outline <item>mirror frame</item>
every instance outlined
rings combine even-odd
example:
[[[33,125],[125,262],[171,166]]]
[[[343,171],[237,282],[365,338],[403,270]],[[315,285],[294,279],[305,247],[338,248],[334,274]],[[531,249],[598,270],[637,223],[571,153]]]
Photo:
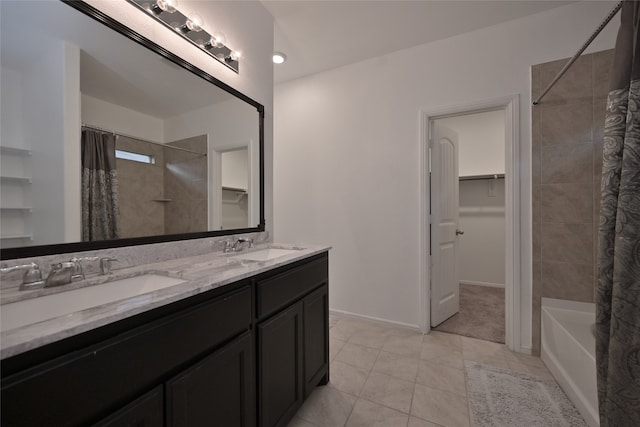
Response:
[[[259,160],[260,222],[257,227],[250,228],[208,231],[189,233],[140,237],[98,241],[65,243],[46,245],[5,248],[0,249],[0,260],[5,260],[95,250],[186,240],[265,231],[264,184],[264,106],[171,52],[85,2],[78,0],[61,0],[61,2],[83,13],[91,18],[133,41],[165,58],[242,100],[256,108],[259,115]]]

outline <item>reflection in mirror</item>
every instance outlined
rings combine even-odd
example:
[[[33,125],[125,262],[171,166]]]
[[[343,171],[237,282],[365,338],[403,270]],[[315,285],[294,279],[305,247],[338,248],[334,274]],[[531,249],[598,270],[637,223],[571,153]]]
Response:
[[[0,247],[6,248],[202,232],[217,230],[255,229],[262,225],[260,186],[260,105],[239,94],[226,91],[169,60],[105,26],[63,2],[9,2],[0,2],[1,104],[1,156]]]

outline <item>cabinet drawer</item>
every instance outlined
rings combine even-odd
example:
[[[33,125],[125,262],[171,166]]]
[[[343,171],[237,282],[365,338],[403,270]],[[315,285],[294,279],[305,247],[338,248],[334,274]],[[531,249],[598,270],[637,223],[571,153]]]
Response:
[[[3,379],[1,398],[2,411],[1,422],[3,426],[44,425],[68,426],[81,425],[101,418],[132,400],[155,385],[165,376],[249,328],[251,321],[251,289],[247,286],[235,292],[199,304],[156,321],[145,324],[97,345],[80,350]]]
[[[256,300],[257,306],[257,317],[261,319],[294,302],[306,294],[328,281],[328,259],[324,257],[295,268],[280,274],[261,280],[257,281],[257,296]]]

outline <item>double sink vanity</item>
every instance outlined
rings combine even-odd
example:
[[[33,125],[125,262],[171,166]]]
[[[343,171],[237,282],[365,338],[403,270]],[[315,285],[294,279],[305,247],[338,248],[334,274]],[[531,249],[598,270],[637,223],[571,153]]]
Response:
[[[266,244],[237,253],[214,253],[119,269],[107,275],[88,275],[85,280],[58,287],[23,291],[13,288],[3,289],[0,309],[2,373],[2,426],[89,425],[197,426],[202,425],[239,426],[285,426],[317,384],[326,384],[329,375],[328,320],[328,247]]]

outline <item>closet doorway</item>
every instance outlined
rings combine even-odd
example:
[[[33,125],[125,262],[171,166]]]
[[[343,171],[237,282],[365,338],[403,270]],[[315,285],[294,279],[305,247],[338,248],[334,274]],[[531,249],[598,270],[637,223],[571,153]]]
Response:
[[[425,241],[427,281],[422,285],[426,287],[426,330],[433,329],[498,342],[504,342],[512,349],[519,348],[519,304],[514,304],[519,298],[517,241],[516,212],[518,208],[518,192],[514,185],[514,138],[514,106],[518,99],[514,97],[474,107],[453,109],[432,114],[423,113],[423,127],[425,140],[425,180],[427,219]]]
[[[436,161],[432,165],[431,193],[432,197],[432,255],[434,276],[441,280],[431,280],[431,327],[435,330],[502,343],[505,337],[505,195],[504,179],[505,173],[504,148],[506,131],[504,109],[495,110],[435,119],[432,152]],[[438,206],[445,199],[451,199],[451,206],[444,210],[453,213],[451,218],[441,218],[433,210],[444,209]],[[440,273],[441,264],[454,264],[452,277],[444,277],[445,272]],[[451,181],[447,189],[446,180],[436,179],[435,175],[452,174]],[[455,224],[455,233],[447,233],[446,222]],[[438,171],[446,165],[437,156],[456,164],[446,166],[446,170]],[[439,154],[444,139],[449,153]],[[447,191],[447,196],[438,194]],[[445,226],[438,227],[438,221]]]

